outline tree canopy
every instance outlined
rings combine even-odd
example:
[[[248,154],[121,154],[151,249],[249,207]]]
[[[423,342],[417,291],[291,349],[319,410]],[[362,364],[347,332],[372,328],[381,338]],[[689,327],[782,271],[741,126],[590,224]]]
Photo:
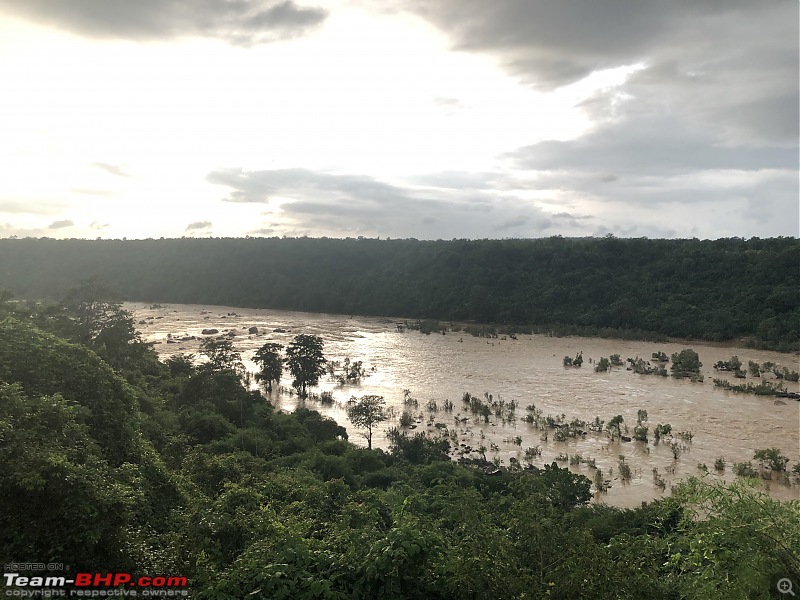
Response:
[[[308,387],[317,385],[321,376],[326,372],[325,365],[327,361],[323,355],[324,344],[322,339],[318,336],[306,334],[298,334],[286,348],[286,363],[294,378],[293,385],[302,397],[306,397],[308,393]]]
[[[374,427],[387,419],[385,407],[386,402],[382,396],[374,395],[367,395],[357,399],[353,396],[348,403],[346,409],[347,416],[353,425],[359,428],[368,430],[365,436],[368,443],[368,448],[372,450],[372,437]]]
[[[94,276],[129,301],[197,303],[349,314],[402,316],[407,318],[473,321],[526,327],[535,331],[619,337],[672,337],[713,340],[748,340],[753,345],[785,351],[800,349],[800,241],[794,238],[759,239],[679,240],[555,237],[540,239],[422,241],[359,239],[262,239],[59,240],[39,239],[0,240],[0,288],[7,288],[23,299],[59,298],[79,280]]]
[[[17,304],[0,305],[0,526],[0,559],[6,564],[25,558],[68,565],[66,576],[78,572],[166,573],[186,577],[192,598],[404,599],[518,598],[667,600],[771,597],[779,578],[800,579],[800,502],[778,502],[745,482],[726,483],[692,478],[677,487],[671,497],[630,510],[589,504],[590,480],[554,463],[488,472],[447,460],[446,441],[394,430],[390,452],[352,446],[342,426],[312,410],[276,411],[261,393],[247,389],[227,358],[213,369],[179,356],[163,363],[148,346],[128,360],[126,370],[114,368],[86,342],[67,340],[58,320],[40,319],[42,313]],[[367,409],[364,423],[378,425],[383,406],[378,396],[354,401]],[[787,464],[777,448],[754,454],[783,477]]]

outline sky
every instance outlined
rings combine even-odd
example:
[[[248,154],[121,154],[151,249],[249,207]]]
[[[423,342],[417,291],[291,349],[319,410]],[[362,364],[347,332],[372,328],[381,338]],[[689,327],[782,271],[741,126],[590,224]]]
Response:
[[[441,239],[605,236],[665,238],[771,237],[800,235],[798,50],[800,10],[797,0],[570,0],[69,0],[0,0],[0,237],[111,238],[305,236]]]

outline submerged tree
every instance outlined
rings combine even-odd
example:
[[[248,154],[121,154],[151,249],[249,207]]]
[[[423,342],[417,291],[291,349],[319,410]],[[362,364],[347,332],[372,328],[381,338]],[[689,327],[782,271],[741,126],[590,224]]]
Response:
[[[374,395],[368,395],[358,399],[352,396],[348,403],[346,410],[348,418],[354,426],[362,429],[366,429],[367,433],[363,434],[367,440],[369,449],[372,449],[372,440],[373,428],[381,422],[387,419],[385,408],[385,401],[382,396]]]
[[[327,361],[324,357],[323,352],[324,345],[320,336],[301,334],[296,336],[293,341],[286,349],[286,362],[293,377],[293,385],[301,397],[308,397],[307,388],[318,384],[320,378],[325,372],[325,365]]]
[[[672,364],[671,368],[673,377],[677,378],[690,377],[693,379],[698,378],[701,382],[700,369],[704,364],[700,362],[698,353],[692,349],[685,349],[678,353],[672,354]]]
[[[262,368],[255,375],[256,381],[264,381],[267,392],[272,392],[272,388],[273,384],[278,385],[281,379],[284,360],[280,353],[283,349],[283,345],[277,343],[269,342],[261,346],[254,354],[253,359]]]
[[[621,439],[621,434],[620,425],[623,423],[624,419],[621,415],[617,415],[610,420],[606,426],[606,429],[610,432],[612,441],[613,441],[615,432],[617,439]]]

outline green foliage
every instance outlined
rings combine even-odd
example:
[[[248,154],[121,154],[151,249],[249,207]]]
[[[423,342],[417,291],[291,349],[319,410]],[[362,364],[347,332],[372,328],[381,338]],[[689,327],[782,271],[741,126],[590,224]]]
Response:
[[[134,418],[138,404],[133,389],[91,350],[42,331],[31,325],[10,317],[0,322],[0,381],[20,384],[24,392],[32,396],[61,394],[65,400],[81,405],[87,409],[81,419],[91,429],[107,460],[115,466],[137,457]]]
[[[737,477],[752,478],[758,477],[758,472],[753,468],[751,460],[746,462],[738,463],[733,463],[733,471]]]
[[[742,363],[738,356],[732,356],[729,361],[719,361],[714,365],[714,369],[722,371],[741,371]]]
[[[413,418],[412,414],[408,411],[403,411],[399,419],[399,425],[402,427],[407,427],[411,426],[413,422]]]
[[[613,440],[616,433],[616,437],[618,440],[621,436],[621,432],[620,427],[624,420],[621,414],[616,416],[609,420],[606,426],[606,430],[611,434],[611,439]]]
[[[353,239],[277,239],[54,240],[42,239],[0,240],[0,285],[22,298],[58,298],[80,278],[98,277],[126,299],[315,311],[345,314],[403,315],[410,319],[453,320],[514,324],[544,333],[647,338],[671,337],[715,340],[750,339],[753,345],[787,351],[800,348],[800,291],[796,279],[796,267],[800,260],[800,242],[796,238],[693,240],[603,239],[551,239],[467,240],[437,241]],[[731,285],[730,274],[736,272],[736,285]]]
[[[738,393],[750,393],[755,395],[768,396],[772,396],[785,393],[786,389],[781,383],[773,384],[768,381],[762,381],[757,384],[750,382],[743,384],[732,384],[729,380],[714,378],[713,381],[714,385],[723,389]]]
[[[672,362],[671,370],[673,377],[678,378],[690,377],[694,380],[700,378],[702,381],[700,374],[701,363],[697,352],[691,349],[685,349],[678,353],[674,353],[671,358]]]
[[[605,372],[609,370],[610,364],[609,359],[605,358],[606,357],[601,357],[595,367],[595,372]]]
[[[307,397],[307,388],[318,384],[320,378],[325,372],[325,366],[326,360],[323,353],[324,343],[319,336],[301,334],[296,336],[286,349],[286,362],[294,378],[293,385],[302,397]]]
[[[432,439],[422,431],[410,435],[406,432],[401,432],[396,428],[392,428],[386,433],[390,443],[390,451],[393,456],[413,464],[428,464],[435,461],[448,461],[450,445],[446,439]]]
[[[228,357],[214,362],[218,367],[195,368],[188,356],[159,363],[145,347],[140,357],[130,356],[124,379],[87,346],[41,330],[11,309],[0,323],[0,498],[0,554],[6,563],[28,556],[47,562],[67,562],[83,570],[169,572],[190,578],[192,597],[214,598],[496,598],[500,600],[526,598],[740,598],[768,594],[777,577],[798,578],[798,502],[777,502],[742,485],[722,486],[692,480],[666,500],[632,510],[586,505],[591,497],[590,480],[555,464],[489,473],[448,460],[448,440],[390,430],[391,453],[356,448],[347,442],[345,428],[313,411],[276,412],[258,392],[248,392]],[[490,414],[501,401],[464,394],[465,406]],[[622,416],[610,420],[612,435],[619,435]],[[602,471],[594,470],[596,490],[605,488]],[[542,454],[539,447],[525,450],[528,463]],[[622,460],[618,470],[623,479],[633,475]],[[762,451],[786,466],[779,452]],[[574,453],[573,465],[591,463]],[[542,412],[531,405],[529,412],[539,419]],[[590,428],[603,429],[599,418]]]
[[[230,371],[239,374],[243,374],[244,368],[241,358],[241,354],[234,349],[232,341],[228,339],[220,339],[206,338],[201,341],[199,353],[207,358],[207,362],[201,367],[216,373],[226,371]]]
[[[789,460],[788,458],[782,455],[779,449],[774,447],[772,448],[756,450],[753,457],[756,460],[760,461],[763,466],[772,471],[785,471]]]
[[[281,354],[283,347],[281,344],[268,342],[261,346],[254,354],[253,359],[261,368],[255,375],[257,381],[261,381],[265,383],[266,390],[271,393],[273,384],[279,385],[283,369],[283,358]]]
[[[690,597],[712,599],[768,597],[780,577],[800,578],[800,505],[797,501],[779,502],[745,482],[737,482],[729,486],[704,481],[693,478],[676,489],[672,502],[679,503],[683,509],[683,515],[667,567],[670,572],[677,575],[676,582],[679,590]]]
[[[385,409],[385,401],[382,396],[374,395],[366,395],[357,400],[354,396],[349,400],[346,409],[347,417],[355,427],[368,430],[365,436],[368,443],[368,448],[372,449],[372,442],[373,428],[388,418]]]
[[[649,428],[646,426],[640,425],[634,426],[633,439],[639,441],[648,442],[648,436]]]

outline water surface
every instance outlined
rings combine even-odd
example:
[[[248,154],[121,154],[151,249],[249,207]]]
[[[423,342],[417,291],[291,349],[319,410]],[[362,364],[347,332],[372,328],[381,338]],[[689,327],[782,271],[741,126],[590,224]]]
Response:
[[[698,342],[656,343],[591,338],[520,335],[518,340],[477,338],[461,332],[425,335],[415,331],[399,332],[396,324],[404,320],[198,305],[171,305],[156,309],[137,303],[125,306],[133,311],[144,339],[154,342],[162,359],[175,354],[197,352],[204,327],[237,333],[232,339],[250,371],[257,370],[251,359],[255,349],[269,341],[287,345],[299,333],[319,335],[325,342],[325,356],[332,360],[362,360],[369,373],[360,385],[339,386],[325,376],[317,391],[331,391],[335,401],[331,407],[309,399],[305,404],[347,426],[351,442],[366,446],[366,439],[347,422],[343,404],[352,396],[383,395],[394,416],[374,433],[373,446],[387,448],[386,429],[394,425],[405,408],[403,389],[408,389],[419,404],[412,410],[418,422],[417,431],[425,430],[457,432],[453,446],[487,447],[486,458],[508,464],[513,457],[522,462],[525,448],[540,446],[543,454],[532,463],[541,466],[562,454],[593,458],[606,475],[613,469],[612,487],[596,501],[629,507],[669,493],[670,485],[686,475],[699,475],[698,463],[706,465],[714,478],[714,460],[724,456],[727,466],[723,478],[733,480],[732,463],[752,460],[755,449],[777,447],[790,459],[790,467],[800,460],[800,402],[785,399],[785,404],[775,404],[774,398],[732,393],[713,387],[713,377],[732,378],[731,374],[715,372],[713,364],[737,355],[743,363],[771,361],[798,371],[798,358],[792,355]],[[561,442],[541,440],[543,432],[522,420],[530,403],[549,415],[591,421],[597,416],[606,421],[620,414],[632,432],[640,408],[647,411],[651,435],[650,442],[612,442],[602,432]],[[704,383],[635,374],[619,366],[606,373],[595,373],[589,360],[612,355],[649,358],[656,350],[671,354],[688,347],[696,349],[703,364]],[[461,401],[464,392],[517,402],[516,420],[508,424],[493,416],[488,424],[473,416]],[[670,423],[674,431],[692,431],[692,443],[683,441],[683,455],[676,461],[667,443],[654,444],[651,432],[657,423]],[[772,481],[765,484],[776,498],[800,498],[799,488]],[[276,407],[291,411],[301,402],[297,397],[275,392],[270,399]],[[561,359],[581,351],[585,360],[583,368],[564,368]],[[629,483],[618,479],[620,455],[634,472]],[[667,483],[665,490],[658,489],[653,482],[654,467]],[[583,465],[569,468],[592,478],[595,470]],[[447,398],[455,404],[451,414],[441,409]],[[426,410],[428,401],[435,400],[440,410]],[[789,383],[789,391],[800,391],[798,384]],[[258,327],[259,334],[248,334],[249,327]],[[289,386],[291,379],[287,372],[282,383]]]

